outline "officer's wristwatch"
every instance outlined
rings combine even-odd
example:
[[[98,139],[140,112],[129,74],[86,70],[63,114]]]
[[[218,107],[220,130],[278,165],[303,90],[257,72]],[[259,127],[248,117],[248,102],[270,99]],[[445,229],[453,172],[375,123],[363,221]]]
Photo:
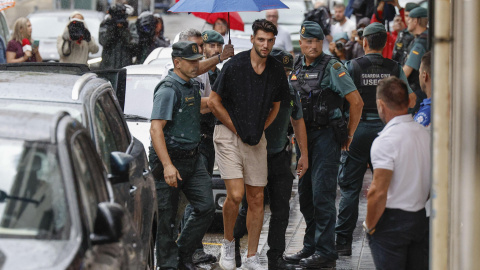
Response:
[[[364,231],[368,234],[371,235],[375,232],[375,228],[369,229],[366,224],[366,221],[364,221],[363,224]]]

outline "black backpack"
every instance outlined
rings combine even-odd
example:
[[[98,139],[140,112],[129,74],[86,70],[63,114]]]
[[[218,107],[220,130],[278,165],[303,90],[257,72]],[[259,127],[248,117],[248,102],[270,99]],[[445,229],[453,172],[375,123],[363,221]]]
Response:
[[[330,33],[331,21],[330,12],[328,8],[323,6],[316,9],[310,11],[304,14],[305,19],[303,20],[306,21],[312,21],[316,22],[321,26],[322,30],[325,35],[329,35]]]

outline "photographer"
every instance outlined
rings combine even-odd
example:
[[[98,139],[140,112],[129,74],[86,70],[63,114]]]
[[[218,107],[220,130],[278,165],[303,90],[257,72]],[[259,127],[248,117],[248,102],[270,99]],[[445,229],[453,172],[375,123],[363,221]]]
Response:
[[[127,18],[128,14],[126,5],[121,4],[117,4],[110,7],[108,11],[108,14],[103,22],[101,23],[99,31],[99,43],[103,46],[102,57],[102,61],[100,65],[100,69],[118,69],[132,64],[133,51],[135,50],[135,46],[132,41],[132,37],[129,30]]]
[[[137,39],[135,43],[138,43],[135,55],[136,55],[136,64],[142,64],[147,57],[157,46],[155,34],[156,27],[157,23],[156,19],[152,13],[147,11],[144,11],[139,15],[135,24],[136,32],[137,36],[133,39]]]
[[[345,50],[348,39],[348,36],[346,32],[341,32],[333,35],[333,40],[330,44],[329,48],[331,53],[339,59],[344,65],[347,60],[351,60],[346,58],[346,50]]]
[[[85,22],[82,14],[76,11],[70,15],[68,23],[62,35],[57,38],[57,49],[60,56],[60,62],[65,63],[70,63],[87,64],[88,57],[89,53],[98,53],[99,47],[90,33]]]

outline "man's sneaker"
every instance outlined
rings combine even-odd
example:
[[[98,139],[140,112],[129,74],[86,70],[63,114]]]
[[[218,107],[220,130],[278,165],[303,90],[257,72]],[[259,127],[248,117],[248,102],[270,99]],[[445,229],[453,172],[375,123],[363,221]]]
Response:
[[[248,257],[245,256],[244,262],[242,264],[242,270],[266,270],[266,268],[265,268],[260,264],[259,255],[257,252],[254,256]]]
[[[352,243],[351,242],[344,244],[338,244],[337,242],[335,247],[338,254],[338,256],[351,256],[352,254]]]
[[[235,258],[236,266],[237,268],[241,267],[242,263],[242,259],[240,249],[240,239],[236,238],[235,241]]]
[[[203,250],[198,250],[193,254],[192,258],[192,262],[195,264],[206,263],[215,263],[216,261],[216,257],[211,254],[205,253],[205,251]]]
[[[224,270],[234,270],[236,269],[235,256],[235,239],[231,242],[225,239],[223,239],[222,244],[219,262],[219,266]]]

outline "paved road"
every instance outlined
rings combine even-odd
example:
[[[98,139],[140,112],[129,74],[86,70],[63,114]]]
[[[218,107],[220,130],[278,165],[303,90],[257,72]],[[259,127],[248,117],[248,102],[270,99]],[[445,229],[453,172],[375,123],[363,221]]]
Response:
[[[373,261],[366,237],[361,225],[365,219],[367,198],[366,200],[367,189],[371,182],[372,178],[372,173],[368,170],[365,176],[360,200],[359,211],[359,218],[356,229],[354,233],[352,256],[340,257],[337,261],[337,265],[336,269],[360,269],[364,270],[371,269],[375,269]],[[298,187],[298,181],[295,181],[290,204],[290,216],[289,223],[286,234],[286,253],[289,254],[297,252],[302,248],[303,242],[303,238],[306,224],[300,211],[297,189]],[[270,216],[270,212],[267,206],[265,210],[265,216],[259,243],[259,247],[260,259],[263,265],[267,268],[267,260],[266,253],[268,249],[267,239]],[[204,238],[204,245],[207,252],[213,254],[218,255],[220,251],[220,242],[224,235],[220,232],[210,232]],[[213,270],[220,269],[217,264],[213,265],[203,265],[204,269],[211,269]],[[242,254],[246,251],[246,236],[241,240]],[[337,210],[340,197],[339,190],[337,192]]]

